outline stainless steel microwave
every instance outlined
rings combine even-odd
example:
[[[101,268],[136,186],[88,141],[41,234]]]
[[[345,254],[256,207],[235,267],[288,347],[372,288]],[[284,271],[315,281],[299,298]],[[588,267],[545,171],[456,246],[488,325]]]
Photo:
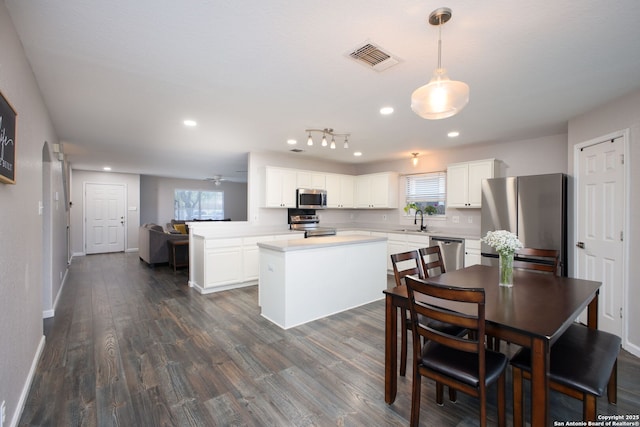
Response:
[[[327,202],[327,195],[326,190],[318,189],[308,189],[300,188],[296,190],[296,207],[300,209],[322,209],[326,208]]]

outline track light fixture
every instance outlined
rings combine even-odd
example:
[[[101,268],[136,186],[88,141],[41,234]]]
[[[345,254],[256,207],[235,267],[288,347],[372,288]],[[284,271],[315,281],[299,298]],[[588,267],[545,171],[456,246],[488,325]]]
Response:
[[[307,145],[312,147],[313,143],[312,132],[322,133],[321,147],[325,147],[329,146],[331,150],[332,149],[336,149],[336,144],[335,137],[344,137],[344,141],[343,146],[345,149],[349,149],[349,143],[348,139],[350,135],[349,133],[337,133],[331,128],[325,128],[323,129],[307,129],[304,131],[308,133],[308,138]],[[331,136],[331,140],[330,145],[327,141],[327,136]]]

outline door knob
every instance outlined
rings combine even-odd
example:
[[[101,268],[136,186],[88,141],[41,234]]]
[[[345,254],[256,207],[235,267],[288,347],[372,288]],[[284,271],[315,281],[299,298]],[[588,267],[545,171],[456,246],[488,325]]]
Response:
[[[576,247],[581,248],[579,249],[584,249],[585,247],[585,246],[584,242],[577,242],[576,245]]]

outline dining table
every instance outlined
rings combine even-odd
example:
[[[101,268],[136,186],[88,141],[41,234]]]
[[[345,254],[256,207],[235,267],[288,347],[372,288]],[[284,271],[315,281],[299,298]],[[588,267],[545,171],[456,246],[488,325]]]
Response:
[[[425,279],[430,283],[454,287],[483,288],[485,292],[485,327],[486,335],[532,349],[531,393],[531,423],[533,427],[549,425],[549,363],[551,346],[583,311],[587,308],[587,327],[597,328],[598,296],[601,282],[559,276],[514,268],[513,287],[499,286],[499,270],[497,266],[475,265]],[[406,284],[383,291],[385,295],[385,402],[391,405],[396,399],[398,370],[397,357],[398,326],[405,327],[405,321],[397,322],[400,309],[408,310],[408,298]],[[454,302],[439,304],[445,308],[470,314],[468,306]]]

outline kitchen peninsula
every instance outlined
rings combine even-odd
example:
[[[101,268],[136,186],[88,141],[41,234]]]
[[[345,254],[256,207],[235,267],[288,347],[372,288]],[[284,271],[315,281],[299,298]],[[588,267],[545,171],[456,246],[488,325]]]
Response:
[[[258,242],[260,254],[259,299],[262,316],[285,329],[293,327],[383,298],[382,291],[387,287],[387,239],[383,237],[360,235],[345,235],[343,236],[329,236],[283,241]]]

